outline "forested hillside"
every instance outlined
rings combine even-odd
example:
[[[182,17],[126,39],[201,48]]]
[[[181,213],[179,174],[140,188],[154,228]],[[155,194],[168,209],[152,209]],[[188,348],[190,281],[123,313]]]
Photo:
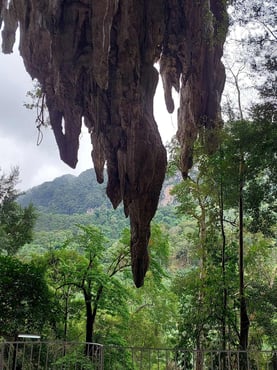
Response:
[[[113,209],[105,193],[106,183],[102,184],[97,183],[94,171],[90,169],[83,172],[77,177],[72,175],[65,175],[30,189],[24,194],[19,196],[17,201],[23,208],[31,204],[37,209],[37,219],[35,225],[34,245],[40,242],[40,234],[48,233],[49,238],[51,233],[55,233],[56,237],[69,231],[76,231],[78,224],[87,225],[91,224],[100,227],[107,237],[113,240],[118,239],[122,230],[129,225],[129,221],[124,214],[123,207],[119,206],[116,210]],[[171,188],[181,179],[179,174],[165,181],[160,198],[160,205],[155,217],[155,222],[162,222],[167,225],[175,226],[176,220],[174,206],[174,198],[170,193]]]
[[[102,207],[111,208],[111,205],[105,194],[105,190],[106,184],[98,184],[93,169],[82,172],[78,177],[71,175],[66,175],[59,177],[52,181],[44,183],[27,191],[24,195],[20,196],[18,200],[22,206],[27,206],[30,202],[41,211],[46,213],[65,214],[69,215],[76,214],[90,213],[94,209]]]
[[[93,168],[82,172],[79,176],[65,175],[57,178],[52,181],[46,182],[27,191],[17,199],[21,206],[27,206],[31,203],[40,211],[44,213],[63,214],[69,215],[76,214],[92,214],[97,208],[105,208],[110,209],[112,206],[106,194],[106,181],[102,184],[98,184]],[[176,176],[166,180],[163,186],[160,199],[160,205],[163,206],[173,203],[173,198],[170,194],[170,188],[180,180],[180,175],[176,175]]]

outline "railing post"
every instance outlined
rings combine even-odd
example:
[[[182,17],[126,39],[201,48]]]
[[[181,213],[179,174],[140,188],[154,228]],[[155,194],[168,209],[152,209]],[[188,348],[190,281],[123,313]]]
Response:
[[[4,355],[5,345],[6,344],[2,343],[0,345],[0,370],[3,370],[4,364]]]

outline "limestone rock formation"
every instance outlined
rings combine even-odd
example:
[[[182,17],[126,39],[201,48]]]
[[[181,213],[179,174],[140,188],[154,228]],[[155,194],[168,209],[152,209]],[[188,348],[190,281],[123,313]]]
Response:
[[[147,247],[150,235],[150,223],[155,213],[166,168],[166,155],[153,114],[153,98],[158,80],[158,73],[153,64],[160,61],[160,71],[164,87],[166,104],[169,112],[175,110],[171,92],[173,86],[180,94],[180,106],[178,114],[178,137],[181,147],[181,164],[184,177],[192,164],[193,143],[201,126],[211,130],[221,122],[219,105],[225,78],[223,65],[220,61],[227,28],[226,2],[222,0],[94,0],[0,0],[0,24],[4,23],[2,48],[4,53],[12,53],[16,28],[20,28],[20,52],[28,73],[39,81],[45,94],[51,123],[62,160],[72,167],[76,166],[82,121],[87,127],[91,135],[93,161],[98,181],[103,182],[103,168],[106,163],[108,175],[107,194],[115,208],[123,201],[125,214],[130,217],[132,269],[136,286],[141,286],[149,264]]]

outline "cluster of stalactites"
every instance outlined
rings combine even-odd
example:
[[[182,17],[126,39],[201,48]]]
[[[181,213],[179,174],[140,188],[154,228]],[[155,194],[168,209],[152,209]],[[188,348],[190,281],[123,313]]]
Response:
[[[160,63],[161,73],[165,95],[166,106],[170,113],[175,109],[171,91],[173,86],[180,94],[180,107],[178,113],[178,126],[177,137],[179,141],[181,150],[180,165],[184,178],[192,166],[193,154],[193,145],[200,131],[203,133],[204,142],[208,151],[213,151],[216,146],[216,138],[217,128],[221,126],[220,102],[225,82],[225,70],[221,60],[223,53],[223,45],[226,37],[228,26],[228,18],[226,8],[226,1],[219,0],[201,1],[178,1],[170,0],[167,5],[168,18]]]
[[[181,164],[184,177],[192,164],[193,143],[201,126],[211,130],[221,122],[219,105],[225,77],[221,59],[227,24],[225,2],[221,0],[184,1],[168,0],[152,0],[140,2],[133,0],[90,0],[74,1],[52,0],[1,0],[1,18],[4,22],[2,51],[11,53],[18,24],[20,28],[20,50],[26,69],[32,77],[38,80],[45,95],[51,123],[62,160],[72,167],[76,166],[82,120],[89,129],[92,143],[92,157],[98,181],[103,182],[103,170],[106,163],[108,175],[107,194],[115,208],[122,200],[126,216],[130,216],[132,269],[136,285],[141,286],[148,267],[148,253],[147,248],[150,235],[150,222],[156,211],[166,168],[166,155],[153,114],[153,100],[159,75],[153,65],[159,60],[168,112],[173,112],[174,105],[171,93],[172,87],[181,92],[177,134],[181,147]]]

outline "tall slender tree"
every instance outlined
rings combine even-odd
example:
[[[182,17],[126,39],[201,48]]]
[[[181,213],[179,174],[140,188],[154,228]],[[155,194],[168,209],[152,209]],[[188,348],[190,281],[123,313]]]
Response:
[[[32,205],[22,208],[16,201],[16,200],[20,193],[15,189],[19,178],[19,172],[18,168],[14,168],[8,176],[2,172],[0,178],[0,253],[4,253],[10,255],[15,255],[21,246],[22,247],[25,243],[29,243],[32,239],[33,235],[33,229],[36,218],[36,212]]]

